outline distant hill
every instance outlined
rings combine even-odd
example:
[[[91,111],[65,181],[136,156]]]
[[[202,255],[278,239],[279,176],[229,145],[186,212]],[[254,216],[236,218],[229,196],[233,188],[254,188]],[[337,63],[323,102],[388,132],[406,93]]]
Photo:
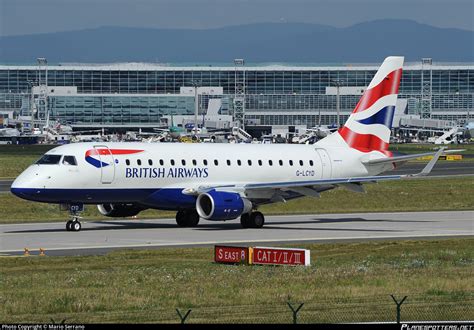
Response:
[[[166,29],[111,27],[66,32],[6,37],[0,38],[0,63],[33,63],[37,57],[46,57],[50,63],[69,62],[128,62],[137,61],[179,63],[187,62],[192,63],[232,62],[234,58],[243,58],[248,62],[301,62],[324,63],[359,62],[379,62],[388,55],[404,55],[408,61],[416,61],[424,57],[431,57],[436,61],[474,61],[474,32],[466,30],[439,28],[407,20],[378,20],[350,26],[346,28],[336,28],[322,25],[294,23],[262,23],[203,30],[183,29]]]

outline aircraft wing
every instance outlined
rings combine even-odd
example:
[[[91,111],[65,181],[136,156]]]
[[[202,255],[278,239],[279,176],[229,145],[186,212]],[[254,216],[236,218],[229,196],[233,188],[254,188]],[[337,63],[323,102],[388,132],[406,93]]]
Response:
[[[436,152],[434,156],[421,172],[413,174],[403,175],[392,175],[374,176],[356,177],[312,180],[302,181],[289,181],[262,183],[249,183],[241,185],[224,185],[202,186],[195,188],[187,188],[182,191],[183,194],[192,195],[196,195],[213,190],[239,193],[247,195],[248,194],[255,195],[258,191],[271,190],[292,191],[305,196],[319,197],[319,193],[326,190],[332,189],[339,186],[355,192],[365,192],[361,184],[368,183],[375,183],[381,181],[397,180],[423,176],[428,175],[445,149],[441,149]]]

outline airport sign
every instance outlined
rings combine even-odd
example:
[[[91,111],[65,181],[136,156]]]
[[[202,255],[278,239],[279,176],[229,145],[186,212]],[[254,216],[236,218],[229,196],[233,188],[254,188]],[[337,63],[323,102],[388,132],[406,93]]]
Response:
[[[216,263],[249,263],[249,247],[223,246],[215,246],[215,254],[214,258]]]
[[[302,249],[279,248],[259,247],[252,247],[251,250],[251,264],[270,265],[301,265],[310,266],[310,250]]]

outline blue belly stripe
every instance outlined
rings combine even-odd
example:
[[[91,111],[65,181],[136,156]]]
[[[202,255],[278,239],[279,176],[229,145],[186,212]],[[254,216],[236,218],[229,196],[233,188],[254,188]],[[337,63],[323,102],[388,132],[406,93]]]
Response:
[[[117,203],[128,203],[135,202],[153,208],[168,210],[176,210],[195,206],[196,197],[182,194],[183,188],[149,189],[145,188],[141,189],[62,189],[28,188],[11,188],[11,192],[15,195],[21,198],[33,201],[49,203],[65,203],[80,202],[86,204]]]

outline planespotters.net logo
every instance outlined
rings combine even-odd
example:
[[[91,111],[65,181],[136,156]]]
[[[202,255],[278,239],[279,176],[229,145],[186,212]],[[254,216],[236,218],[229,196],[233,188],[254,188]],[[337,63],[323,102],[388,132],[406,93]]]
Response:
[[[129,155],[139,153],[145,150],[125,149],[118,149],[98,148],[94,148],[86,151],[85,155],[85,159],[88,163],[97,168],[102,168],[111,165],[115,160],[116,164],[119,161],[112,156],[123,155]]]
[[[474,323],[463,324],[461,323],[441,324],[431,323],[421,323],[423,324],[417,323],[419,324],[402,324],[401,326],[401,330],[474,330]]]

